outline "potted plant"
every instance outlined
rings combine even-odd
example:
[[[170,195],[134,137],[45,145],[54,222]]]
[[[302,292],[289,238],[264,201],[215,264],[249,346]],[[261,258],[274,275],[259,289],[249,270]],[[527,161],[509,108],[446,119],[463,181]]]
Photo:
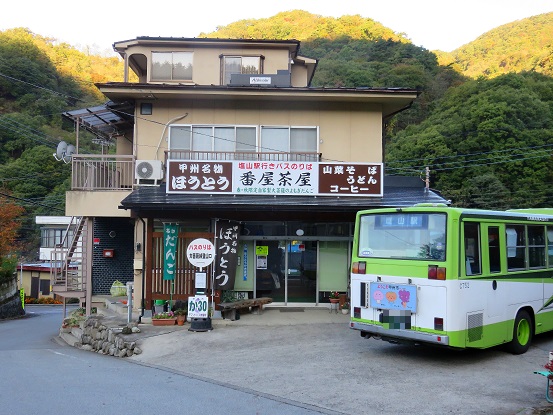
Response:
[[[175,325],[176,323],[176,319],[173,311],[162,311],[164,312],[155,313],[152,318],[152,323],[154,326],[171,325]]]
[[[335,291],[331,291],[333,292],[330,292],[329,299],[330,303],[338,303],[339,301],[339,292]]]
[[[187,309],[183,308],[180,308],[175,310],[174,314],[176,317],[177,324],[180,326],[182,326],[185,324],[186,318]]]
[[[349,314],[350,308],[350,303],[347,301],[342,304],[341,309],[343,314]]]

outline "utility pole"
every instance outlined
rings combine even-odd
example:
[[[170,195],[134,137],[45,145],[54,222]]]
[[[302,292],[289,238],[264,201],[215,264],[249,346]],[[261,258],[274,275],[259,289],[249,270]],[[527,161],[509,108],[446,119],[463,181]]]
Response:
[[[430,171],[428,166],[426,166],[425,169],[425,192],[428,193],[429,191],[429,173]]]

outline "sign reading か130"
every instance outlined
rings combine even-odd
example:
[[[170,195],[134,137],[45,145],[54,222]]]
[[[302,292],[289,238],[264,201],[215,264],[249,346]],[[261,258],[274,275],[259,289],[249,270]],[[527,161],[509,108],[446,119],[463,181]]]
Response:
[[[214,261],[215,253],[215,248],[211,241],[203,238],[199,238],[194,240],[189,244],[186,252],[188,261],[194,266],[199,268],[203,268],[208,266]]]

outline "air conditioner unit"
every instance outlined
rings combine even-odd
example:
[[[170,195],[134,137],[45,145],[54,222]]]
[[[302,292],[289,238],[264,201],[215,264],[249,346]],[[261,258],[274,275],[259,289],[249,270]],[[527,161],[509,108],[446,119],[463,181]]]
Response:
[[[163,179],[163,168],[162,161],[158,160],[137,160],[135,167],[135,177],[138,184],[147,185],[157,185],[159,180]]]

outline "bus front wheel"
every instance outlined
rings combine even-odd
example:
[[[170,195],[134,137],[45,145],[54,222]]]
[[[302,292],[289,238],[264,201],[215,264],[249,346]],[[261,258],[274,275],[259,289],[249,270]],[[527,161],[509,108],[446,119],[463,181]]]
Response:
[[[511,353],[516,354],[522,354],[526,352],[529,348],[532,340],[533,334],[532,319],[527,311],[521,310],[517,315],[515,321],[513,331],[513,337],[512,341],[508,345],[508,349]]]

